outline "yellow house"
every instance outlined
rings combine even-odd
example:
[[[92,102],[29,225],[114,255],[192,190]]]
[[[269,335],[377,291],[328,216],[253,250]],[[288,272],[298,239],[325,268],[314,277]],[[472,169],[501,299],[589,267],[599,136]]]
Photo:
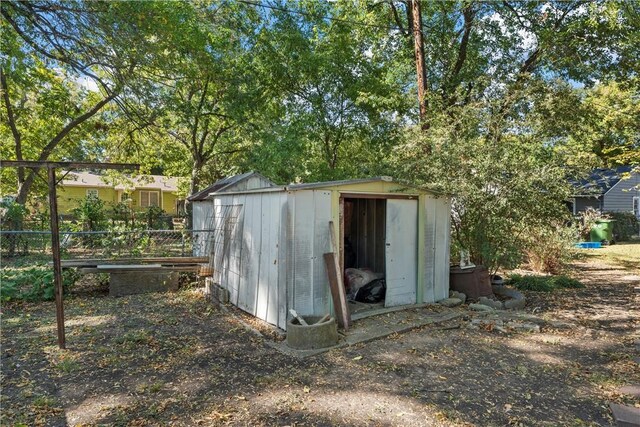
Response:
[[[77,207],[82,199],[92,195],[102,200],[108,205],[113,206],[120,202],[126,202],[134,209],[142,209],[152,206],[161,207],[168,215],[177,215],[184,201],[176,195],[177,191],[178,178],[155,175],[142,175],[128,178],[123,182],[114,183],[112,178],[107,176],[89,172],[69,172],[61,183],[58,190],[58,209],[61,214],[72,214],[72,210]]]

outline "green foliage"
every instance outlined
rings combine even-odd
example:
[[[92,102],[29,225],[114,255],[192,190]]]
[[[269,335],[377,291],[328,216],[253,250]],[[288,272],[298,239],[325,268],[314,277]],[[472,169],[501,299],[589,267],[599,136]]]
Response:
[[[610,219],[614,220],[613,228],[614,240],[618,242],[630,241],[633,236],[638,236],[640,229],[640,220],[632,212],[606,212],[606,214]]]
[[[527,266],[534,271],[553,274],[559,274],[563,269],[573,258],[575,254],[575,244],[577,236],[574,229],[563,224],[551,225],[544,227],[538,228],[528,231],[525,237],[526,241],[525,251]]]
[[[112,216],[111,218],[114,224],[116,223],[123,223],[125,226],[125,228],[133,228],[134,222],[134,212],[129,203],[122,201],[113,206],[112,211]]]
[[[574,91],[579,97],[574,104],[573,110],[576,117],[568,133],[568,138],[556,148],[566,153],[569,162],[573,163],[584,162],[594,167],[603,165],[607,167],[618,165],[640,165],[640,140],[639,136],[640,122],[640,87],[613,81],[599,84],[593,87]],[[561,117],[565,122],[567,118]]]
[[[611,218],[609,214],[603,213],[598,209],[595,209],[591,207],[587,207],[584,211],[581,211],[577,217],[578,222],[577,223],[578,233],[580,237],[583,241],[590,241],[590,233],[592,229],[598,220]]]
[[[150,206],[144,210],[143,213],[146,223],[148,229],[166,229],[166,224],[161,221],[162,217],[165,213],[163,209],[157,206]]]
[[[554,155],[551,148],[534,135],[512,134],[506,129],[495,129],[492,135],[480,132],[493,119],[474,106],[458,111],[459,119],[454,121],[446,114],[435,116],[429,134],[417,132],[408,135],[405,143],[397,153],[396,168],[403,177],[454,195],[453,204],[452,233],[458,247],[469,250],[473,263],[486,265],[492,272],[501,267],[513,268],[525,259],[526,249],[530,246],[531,236],[556,230],[556,225],[569,218],[569,214],[563,204],[570,191],[563,166]]]
[[[22,223],[30,211],[22,204],[20,204],[13,200],[3,200],[0,204],[0,219],[2,224],[2,228],[9,230],[19,230]]]
[[[540,292],[552,292],[559,289],[576,288],[584,288],[583,284],[577,280],[563,275],[557,276],[511,275],[506,283],[520,290]]]
[[[104,230],[107,224],[107,218],[105,206],[105,202],[101,199],[95,196],[86,196],[80,203],[78,207],[74,208],[72,212],[77,220],[81,223],[82,231],[99,231]]]
[[[19,300],[32,301],[50,300],[54,299],[54,275],[52,267],[45,265],[36,265],[31,267],[21,268],[3,267],[0,271],[0,281],[2,285],[0,288],[0,300],[5,301]],[[63,287],[66,292],[75,282],[79,277],[77,271],[70,269],[65,269],[63,272]]]
[[[403,94],[404,76],[396,74],[411,64],[394,55],[393,41],[383,31],[336,22],[340,20],[355,20],[374,23],[381,16],[346,1],[335,5],[319,2],[300,2],[298,6],[306,15],[295,14],[282,11],[275,12],[271,20],[266,22],[258,36],[254,63],[258,70],[261,83],[271,100],[256,118],[270,125],[259,127],[255,132],[258,144],[246,157],[247,167],[264,172],[279,182],[312,181],[372,176],[398,136],[396,131],[401,120],[410,110],[412,101]],[[334,17],[335,21],[324,19],[324,15]]]

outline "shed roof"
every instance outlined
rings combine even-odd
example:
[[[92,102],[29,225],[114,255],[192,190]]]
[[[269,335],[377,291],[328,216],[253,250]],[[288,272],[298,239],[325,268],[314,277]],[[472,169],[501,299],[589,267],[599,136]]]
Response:
[[[256,176],[261,178],[271,183],[269,179],[257,172],[251,171],[246,173],[232,176],[226,177],[217,181],[211,185],[195,193],[187,199],[191,201],[203,201],[212,193],[221,192],[230,187],[241,182],[246,179]],[[272,185],[268,187],[274,186]]]
[[[237,191],[228,191],[221,189],[214,191],[210,191],[206,197],[209,197],[219,193],[231,194],[232,193],[254,193],[280,191],[293,191],[315,189],[329,188],[333,187],[350,186],[358,184],[364,184],[381,182],[394,184],[421,192],[427,192],[439,195],[444,195],[444,193],[424,187],[420,187],[395,180],[388,176],[381,176],[377,177],[347,180],[327,181],[308,183],[291,184],[283,186],[274,186],[256,189]]]
[[[592,171],[586,179],[571,181],[576,196],[599,195],[605,194],[608,191],[620,181],[625,173],[629,173],[633,170],[632,166],[621,166],[611,169],[600,168]]]

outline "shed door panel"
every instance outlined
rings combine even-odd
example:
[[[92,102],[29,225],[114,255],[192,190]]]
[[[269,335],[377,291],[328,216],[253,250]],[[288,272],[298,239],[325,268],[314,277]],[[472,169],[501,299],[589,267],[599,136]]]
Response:
[[[385,260],[386,264],[386,289],[385,307],[391,307],[416,303],[417,271],[417,248],[418,244],[417,235],[418,205],[416,200],[387,199]]]

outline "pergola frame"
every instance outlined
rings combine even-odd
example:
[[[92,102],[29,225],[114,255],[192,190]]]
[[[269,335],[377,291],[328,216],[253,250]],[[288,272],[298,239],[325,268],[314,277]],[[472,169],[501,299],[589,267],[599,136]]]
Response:
[[[54,289],[56,310],[57,334],[59,348],[66,349],[64,314],[62,275],[60,251],[59,222],[58,217],[56,185],[55,168],[61,168],[66,170],[77,169],[101,169],[124,170],[139,170],[139,164],[111,163],[71,162],[39,161],[18,161],[0,160],[0,167],[8,167],[38,169],[47,169],[50,212],[51,240],[54,275]]]

